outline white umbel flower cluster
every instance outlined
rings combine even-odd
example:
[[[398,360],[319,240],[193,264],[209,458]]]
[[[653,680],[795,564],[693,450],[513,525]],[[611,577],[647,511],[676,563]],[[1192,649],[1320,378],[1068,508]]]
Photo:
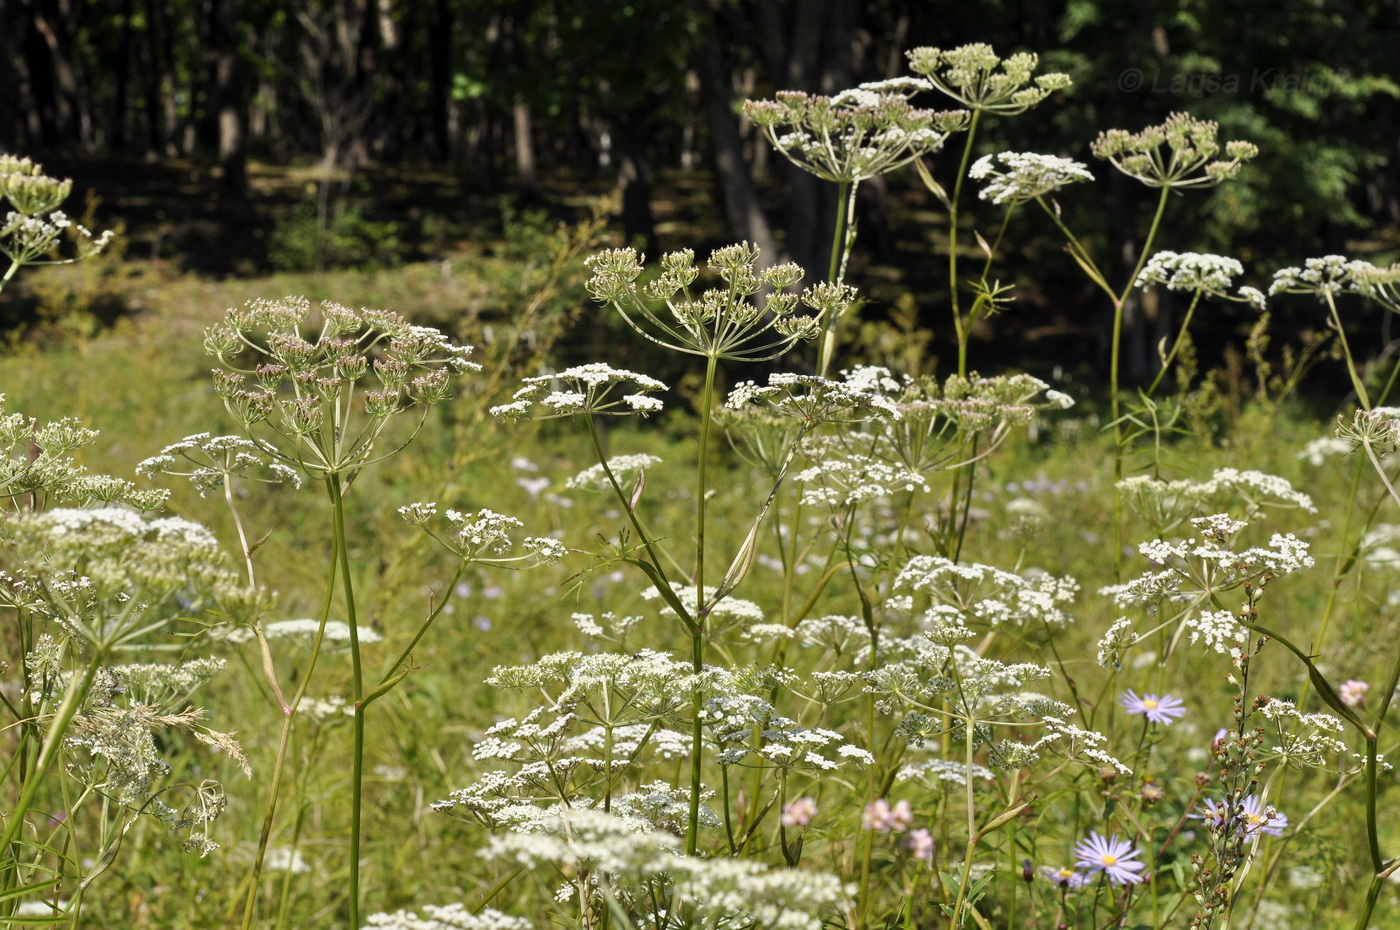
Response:
[[[226,478],[234,476],[263,483],[288,483],[299,489],[303,480],[300,472],[280,462],[269,462],[256,452],[261,448],[249,439],[231,435],[217,436],[204,432],[188,436],[176,443],[166,446],[161,452],[138,463],[135,470],[137,474],[149,478],[159,475],[187,476],[201,497],[209,492],[222,490]]]
[[[1004,152],[979,158],[969,170],[968,175],[972,179],[986,182],[979,195],[981,199],[997,204],[1014,205],[1027,203],[1070,183],[1093,180],[1093,176],[1082,163],[1054,156],[1031,153]]]
[[[1207,611],[1203,610],[1185,620],[1185,627],[1191,631],[1190,638],[1193,643],[1203,641],[1207,647],[1218,653],[1237,659],[1241,657],[1244,643],[1249,633],[1238,621],[1233,613],[1228,610]]]
[[[494,564],[527,560],[537,563],[557,563],[569,550],[560,540],[549,537],[525,537],[520,544],[527,554],[519,557],[506,555],[514,546],[513,531],[523,527],[523,523],[516,518],[484,508],[476,513],[447,509],[444,516],[453,533],[440,535],[433,526],[438,513],[437,502],[413,502],[398,509],[399,514],[409,523],[420,527],[440,544],[465,562],[489,563]]]
[[[565,369],[554,374],[524,378],[522,387],[514,393],[512,402],[490,408],[491,415],[504,419],[519,419],[531,416],[544,419],[582,414],[616,414],[639,413],[644,416],[662,409],[662,402],[650,393],[668,389],[664,383],[646,375],[613,367],[605,363],[592,363]],[[635,388],[631,393],[619,393],[619,386],[631,383]]]
[[[1345,730],[1341,720],[1331,714],[1301,712],[1292,701],[1274,698],[1259,706],[1259,711],[1267,720],[1265,727],[1275,742],[1267,748],[1267,753],[1290,767],[1320,767],[1328,764],[1327,755],[1345,756],[1348,750],[1344,742],[1336,736]]]
[[[832,456],[797,474],[794,480],[804,485],[802,500],[804,506],[826,506],[837,509],[857,505],[864,502],[892,497],[901,492],[911,493],[928,490],[928,481],[922,474],[901,464],[892,464],[861,454],[853,454],[843,457]]]
[[[663,459],[654,455],[643,453],[613,456],[608,458],[606,468],[600,463],[584,469],[566,481],[566,488],[572,490],[583,489],[587,490],[608,491],[612,490],[612,486],[607,477],[607,472],[611,471],[614,479],[623,487],[629,486],[647,469],[662,463]]]
[[[827,181],[854,184],[889,172],[921,156],[939,150],[949,134],[966,126],[966,112],[937,113],[912,107],[906,100],[916,92],[933,89],[932,82],[916,78],[902,78],[866,83],[827,98],[794,91],[780,92],[774,100],[745,101],[743,115],[763,130],[770,143],[797,166]]]
[[[835,381],[817,376],[786,373],[773,373],[769,377],[767,386],[760,386],[751,381],[741,382],[730,393],[725,405],[735,410],[751,404],[763,404],[780,416],[791,417],[809,425],[827,422],[855,422],[873,418],[899,419],[901,414],[895,404],[881,394],[861,389],[849,382]]]
[[[1369,262],[1348,259],[1344,256],[1333,255],[1307,259],[1302,267],[1286,267],[1275,272],[1269,294],[1292,293],[1313,294],[1321,299],[1345,293],[1367,293],[1366,283],[1378,270]]]
[[[1137,287],[1145,287],[1151,284],[1161,284],[1174,291],[1199,292],[1222,297],[1232,285],[1233,279],[1243,273],[1243,265],[1233,258],[1207,253],[1181,253],[1162,251],[1155,254],[1145,265],[1136,282]]]
[[[524,918],[509,916],[488,907],[475,914],[459,902],[445,906],[423,905],[421,918],[417,912],[401,910],[391,913],[377,913],[369,915],[366,925],[360,930],[532,930],[533,925]]]
[[[1273,508],[1297,509],[1309,513],[1318,512],[1310,496],[1297,490],[1285,479],[1256,470],[1217,469],[1207,481],[1182,480],[1166,481],[1146,475],[1131,476],[1120,481],[1117,486],[1126,504],[1160,532],[1166,533],[1190,518],[1202,515],[1208,507],[1220,509],[1242,504],[1247,518],[1256,518]]]
[[[994,627],[1006,624],[1020,626],[1030,623],[1044,623],[1051,626],[1066,626],[1073,618],[1061,607],[1074,599],[1079,589],[1078,583],[1071,578],[1038,573],[1029,578],[989,566],[975,563],[956,563],[941,556],[917,556],[909,561],[896,577],[892,590],[926,594],[931,598],[931,607],[924,617],[928,624],[947,623],[943,610],[952,608],[968,621],[974,620]]]
[[[666,888],[670,892],[668,913],[684,912],[689,916],[688,927],[705,930],[742,926],[795,930],[821,930],[825,920],[848,907],[854,890],[833,876],[799,869],[774,869],[754,860],[729,858],[703,859],[682,855],[680,838],[655,830],[640,818],[577,808],[528,811],[522,808],[520,821],[510,832],[493,836],[482,853],[485,858],[520,866],[535,872],[554,871],[574,882],[582,872],[596,874],[616,891],[625,890],[638,909],[661,896],[648,893]],[[641,914],[638,924],[660,923],[661,914]],[[588,888],[589,897],[600,897],[595,888]]]

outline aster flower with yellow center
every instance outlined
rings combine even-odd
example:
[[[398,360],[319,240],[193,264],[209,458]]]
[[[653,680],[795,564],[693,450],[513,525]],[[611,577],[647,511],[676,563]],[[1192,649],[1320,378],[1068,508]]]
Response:
[[[1090,837],[1075,846],[1076,866],[1088,869],[1090,873],[1103,872],[1114,885],[1127,885],[1141,882],[1145,876],[1138,874],[1145,868],[1145,864],[1136,860],[1139,852],[1130,841],[1120,839],[1116,833],[1106,840],[1095,831],[1091,831]]]
[[[1136,692],[1130,689],[1118,699],[1129,714],[1144,715],[1149,722],[1169,725],[1185,714],[1185,705],[1180,699],[1167,695],[1160,696],[1152,694],[1138,696]]]

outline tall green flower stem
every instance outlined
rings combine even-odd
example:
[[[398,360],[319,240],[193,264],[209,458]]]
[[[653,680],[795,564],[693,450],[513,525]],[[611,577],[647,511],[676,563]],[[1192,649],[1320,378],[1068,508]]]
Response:
[[[45,781],[61,749],[68,730],[89,692],[98,670],[106,661],[109,646],[96,644],[81,676],[72,679],[54,716],[34,765],[25,778],[19,799],[8,815],[8,824],[4,833],[0,838],[0,855],[12,856],[16,870],[20,857],[18,851],[10,851],[24,827],[26,816],[31,809],[38,790]]]
[[[593,414],[586,414],[585,419],[596,454],[607,479],[649,555],[650,564],[634,559],[627,560],[642,568],[665,603],[675,611],[692,639],[692,666],[697,678],[692,695],[692,747],[691,788],[686,841],[687,854],[695,855],[698,834],[701,758],[703,739],[703,698],[698,679],[703,669],[704,643],[703,615],[700,610],[704,590],[700,585],[703,575],[703,530],[705,517],[704,466],[710,421],[709,412],[716,362],[712,357],[707,367],[706,389],[703,395],[702,432],[700,450],[698,519],[697,592],[696,617],[692,619],[689,609],[680,601],[665,574],[665,570],[652,541],[637,517],[632,499],[621,487],[608,464]]]
[[[9,267],[3,277],[0,277],[0,291],[3,291],[4,286],[13,278],[21,266],[20,261],[14,260]]]
[[[958,256],[957,248],[959,211],[958,206],[971,155],[978,126],[982,112],[981,108],[973,108],[963,151],[954,183],[953,193],[946,201],[949,217],[948,275],[951,307],[959,353],[958,375],[967,376],[967,343],[970,333],[970,326],[964,327],[960,308],[957,270]]]
[[[333,532],[343,588],[349,639],[352,679],[351,683],[354,712],[351,799],[351,821],[349,858],[349,881],[350,927],[359,928],[359,902],[360,882],[359,865],[362,836],[363,775],[366,709],[361,656],[352,577],[349,560],[344,518],[343,484],[339,472],[330,472],[324,480],[332,504]]]
[[[1329,309],[1332,324],[1338,334],[1339,341],[1345,357],[1346,367],[1359,403],[1363,409],[1369,411],[1371,407],[1368,393],[1359,372],[1348,342],[1346,336],[1344,327],[1336,306],[1333,293],[1329,290],[1322,292]]]
[[[321,650],[335,590],[339,558],[339,540],[333,537],[329,570],[317,633],[312,645],[311,656],[301,676],[300,684],[290,701],[281,703],[283,719],[267,802],[259,835],[259,841],[252,868],[247,879],[248,889],[245,899],[241,930],[250,930],[257,908],[257,900],[262,872],[278,805],[279,794],[297,711],[311,681]],[[275,673],[271,666],[266,641],[259,630],[259,639],[263,646],[265,658],[265,670],[271,681],[276,681]]]
[[[714,385],[718,358],[711,353],[707,358],[706,374],[701,399],[701,428],[699,442],[697,470],[696,557],[695,577],[696,597],[696,613],[691,631],[692,649],[692,665],[697,681],[692,693],[692,724],[691,779],[686,844],[686,853],[692,856],[696,855],[700,801],[703,737],[703,696],[698,680],[703,672],[706,642],[705,627],[709,605],[705,592],[705,542],[707,495],[707,462],[711,435]]]
[[[859,180],[838,182],[837,211],[830,254],[828,282],[843,283],[848,262],[855,240],[854,213]],[[827,315],[823,325],[823,331],[819,352],[818,374],[827,377],[834,354],[839,318],[835,313]]]
[[[296,872],[289,861],[289,867],[285,869],[280,893],[276,919],[274,925],[274,930],[281,930],[286,926],[292,900],[292,889]],[[298,808],[294,819],[291,840],[288,846],[290,857],[294,857],[298,848],[306,812],[306,805],[304,804]]]
[[[1082,245],[1064,223],[1057,210],[1052,209],[1041,196],[1037,201],[1068,240],[1070,254],[1095,284],[1107,293],[1112,301],[1114,315],[1111,340],[1110,367],[1110,414],[1114,437],[1114,581],[1121,579],[1123,555],[1123,506],[1122,493],[1118,486],[1123,477],[1123,463],[1125,448],[1120,402],[1120,366],[1124,307],[1150,254],[1173,186],[1164,184],[1146,237],[1140,249],[1137,262],[1121,291],[1115,291]]]
[[[1156,376],[1145,392],[1148,397],[1152,396],[1161,383],[1174,361],[1185,340],[1193,315],[1202,297],[1203,291],[1196,290],[1170,350],[1164,358]]]
[[[1014,201],[1006,210],[994,241],[988,250],[979,282],[979,292],[967,316],[966,325],[962,321],[962,315],[958,309],[956,280],[952,279],[951,287],[954,304],[954,316],[957,329],[959,360],[959,375],[965,377],[967,372],[967,348],[971,330],[984,313],[995,312],[996,290],[986,282],[995,257],[1003,240],[1016,205]],[[976,473],[977,441],[974,437],[972,453],[967,466],[967,481],[965,489],[961,490],[962,504],[958,505],[963,469],[956,470],[949,498],[949,517],[956,529],[955,543],[950,546],[944,542],[953,562],[959,561],[968,525]],[[965,150],[958,183],[961,184],[971,144]],[[951,254],[955,256],[955,241]],[[953,231],[955,236],[956,224],[954,220]],[[950,274],[955,272],[950,266]]]
[[[712,409],[714,385],[718,359],[711,354],[707,359],[706,373],[701,399],[701,424],[697,464],[696,517],[696,556],[694,580],[697,591],[697,610],[704,601],[706,512],[707,508],[707,463],[712,421]],[[698,627],[703,628],[704,616],[696,616]],[[697,674],[703,669],[697,656],[695,668]]]

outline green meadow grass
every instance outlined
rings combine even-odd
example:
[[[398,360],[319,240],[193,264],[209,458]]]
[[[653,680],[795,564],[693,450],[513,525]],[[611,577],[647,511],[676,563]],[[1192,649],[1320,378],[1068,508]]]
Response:
[[[506,424],[482,414],[514,389],[509,378],[487,397],[468,382],[457,398],[437,408],[409,453],[357,476],[347,501],[362,620],[386,638],[366,651],[372,671],[391,660],[432,603],[448,596],[451,608],[413,656],[414,670],[369,721],[364,900],[369,911],[478,898],[502,876],[475,854],[487,833],[431,812],[429,804],[470,781],[479,768],[469,755],[470,741],[498,718],[523,711],[520,698],[482,684],[494,665],[526,663],[550,651],[580,648],[572,611],[650,614],[628,646],[684,651],[688,641],[640,598],[645,579],[609,566],[588,575],[599,536],[614,537],[624,522],[613,501],[597,493],[565,490],[565,479],[592,463],[581,427],[566,422]],[[211,386],[201,331],[246,298],[295,293],[387,308],[441,325],[445,306],[470,302],[482,272],[465,261],[448,276],[437,263],[369,274],[281,275],[266,280],[217,282],[149,277],[134,287],[143,311],[116,328],[76,342],[14,352],[0,360],[0,383],[12,409],[45,419],[76,415],[103,435],[83,461],[92,470],[131,478],[135,463],[190,433],[234,431]],[[979,469],[965,559],[1074,576],[1082,584],[1073,627],[1057,639],[1053,657],[1038,632],[1004,633],[998,652],[1059,666],[1087,698],[1111,714],[1115,689],[1094,662],[1095,643],[1118,613],[1098,589],[1111,581],[1111,444],[1076,408],[1040,423],[1035,441],[1019,433]],[[254,767],[253,780],[173,746],[171,782],[216,775],[228,783],[229,808],[213,834],[224,847],[203,861],[188,855],[149,818],[136,818],[115,867],[90,892],[87,926],[226,927],[236,924],[257,831],[280,719],[251,645],[220,647],[231,668],[199,697],[217,728],[236,730]],[[1361,595],[1360,577],[1373,598],[1391,585],[1385,567],[1365,567],[1338,589],[1339,607],[1324,643],[1314,642],[1344,530],[1324,518],[1343,512],[1356,462],[1334,458],[1315,468],[1296,453],[1330,427],[1290,409],[1265,427],[1254,413],[1213,443],[1184,438],[1166,448],[1164,477],[1206,478],[1217,467],[1251,467],[1285,477],[1314,497],[1323,517],[1285,510],[1270,517],[1270,530],[1294,532],[1312,542],[1318,567],[1278,582],[1262,601],[1271,625],[1314,649],[1333,680],[1382,678],[1397,608]],[[328,731],[347,720],[298,728],[288,776],[297,786],[279,816],[271,847],[296,845],[309,870],[274,872],[264,882],[264,927],[279,913],[286,880],[285,926],[333,927],[345,897],[347,740]],[[329,555],[329,515],[320,489],[249,486],[239,504],[252,538],[267,537],[257,554],[261,582],[278,591],[276,619],[315,615]],[[561,566],[525,572],[470,570],[457,590],[443,589],[452,567],[394,508],[424,498],[461,509],[490,508],[519,517],[531,535],[560,530],[573,552]],[[1281,869],[1303,864],[1351,879],[1300,889],[1276,880],[1293,917],[1316,911],[1314,926],[1338,926],[1364,876],[1356,870],[1364,840],[1358,799],[1339,800],[1282,850]],[[649,452],[665,460],[648,474],[642,505],[652,526],[687,527],[693,503],[685,474],[696,453],[692,415],[675,402],[664,417],[608,431],[608,453]],[[1189,715],[1171,738],[1203,746],[1230,720],[1225,665],[1183,642],[1191,657],[1152,682],[1187,701]],[[724,565],[737,549],[766,488],[722,442],[714,447],[712,564]],[[233,551],[232,528],[221,502],[172,482],[171,512],[208,524]],[[1283,650],[1270,650],[1254,670],[1258,692],[1297,696],[1305,679]],[[1296,824],[1334,785],[1310,770],[1287,775],[1287,792],[1278,801]],[[763,604],[781,597],[781,573],[760,560],[738,595]],[[310,697],[347,692],[347,663],[333,655],[320,663]],[[1209,761],[1198,755],[1197,767],[1146,772],[1172,790],[1188,792]],[[853,600],[828,595],[815,613],[854,612]],[[1400,814],[1386,812],[1382,838],[1400,842]],[[724,643],[721,654],[738,662],[754,647]],[[517,370],[548,370],[549,359],[526,356]],[[1262,877],[1279,843],[1270,840],[1256,869]],[[1027,512],[1037,514],[1034,532],[1018,531]],[[484,312],[461,328],[482,333]],[[1129,573],[1144,567],[1134,553],[1125,561]],[[671,539],[677,551],[689,551],[691,539]],[[777,554],[770,534],[759,553]],[[496,903],[517,900],[513,886]]]

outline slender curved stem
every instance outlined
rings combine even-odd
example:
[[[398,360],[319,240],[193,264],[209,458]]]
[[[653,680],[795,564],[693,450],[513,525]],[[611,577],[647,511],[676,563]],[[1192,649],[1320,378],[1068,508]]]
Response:
[[[981,114],[981,108],[974,108],[952,193],[947,205],[949,213],[949,257],[948,272],[951,307],[955,326],[955,332],[959,347],[959,375],[966,376],[966,356],[965,345],[968,334],[963,329],[958,293],[957,260],[958,205]]]
[[[223,477],[223,486],[225,502],[233,520],[245,566],[245,570],[249,586],[253,587],[256,583],[254,566],[252,560],[252,555],[243,524],[234,499],[232,484],[232,476],[226,472]]]
[[[317,635],[313,643],[311,656],[301,677],[301,681],[290,702],[282,702],[283,722],[266,807],[260,831],[258,847],[248,881],[249,887],[245,902],[241,930],[249,930],[254,918],[261,875],[277,808],[279,793],[296,713],[310,683],[320,652],[335,590],[338,561],[338,545],[333,538],[326,592],[322,606]]]
[[[686,841],[687,855],[695,856],[697,848],[703,741],[703,705],[699,674],[703,670],[704,648],[704,634],[698,626],[692,637],[692,659],[696,677],[692,692],[692,736],[690,778],[690,794]]]
[[[837,213],[829,264],[828,281],[835,283],[843,282],[848,261],[855,241],[853,218],[859,181],[838,182]],[[818,375],[826,377],[835,352],[836,331],[839,320],[837,316],[829,314],[824,322],[824,329],[819,352]]]
[[[8,851],[20,834],[39,787],[44,781],[61,748],[66,733],[89,691],[98,669],[105,659],[105,650],[96,648],[81,677],[71,683],[49,729],[33,768],[30,772],[15,806],[8,814],[8,824],[0,842],[0,855],[9,855]],[[13,857],[18,862],[18,854]]]
[[[1036,200],[1066,238],[1071,256],[1086,274],[1092,283],[1106,294],[1110,300],[1117,301],[1118,295],[1108,283],[1104,275],[1082,244],[1064,222],[1060,215],[1046,204],[1043,197]]]
[[[332,504],[333,527],[346,611],[352,672],[352,692],[354,712],[349,865],[349,881],[350,927],[359,927],[359,903],[360,883],[359,864],[362,841],[362,812],[366,706],[364,700],[363,673],[358,636],[358,624],[345,528],[343,490],[340,473],[332,473],[324,479]]]
[[[666,575],[657,551],[651,538],[636,515],[629,497],[622,489],[608,464],[592,413],[587,413],[584,417],[595,452],[605,476],[644,546],[658,577],[669,587],[670,582]],[[676,612],[687,630],[692,630],[694,623],[687,610]],[[655,579],[651,579],[656,590],[664,598],[675,594],[671,590],[663,591]]]
[[[281,930],[285,927],[292,900],[291,892],[296,874],[296,869],[292,867],[297,852],[305,815],[305,806],[298,809],[294,822],[291,841],[288,847],[289,862],[284,874],[274,930]]]
[[[706,514],[707,506],[707,462],[712,420],[711,413],[712,398],[718,360],[712,356],[707,359],[705,380],[701,400],[701,424],[697,465],[696,514],[696,566],[693,579],[697,589],[697,609],[704,600]],[[696,617],[696,622],[703,626],[704,617]]]
[[[974,436],[972,462],[967,468],[967,485],[964,492],[961,513],[958,517],[958,528],[955,545],[951,557],[953,563],[959,563],[970,519],[971,502],[976,473],[977,446],[979,437]]]
[[[980,278],[983,293],[978,296],[968,314],[966,326],[959,325],[959,332],[966,331],[970,335],[972,329],[983,315],[978,312],[984,303],[991,303],[987,286],[987,278],[997,252],[1007,230],[1011,216],[1017,205],[1013,202],[1005,212],[996,237],[988,252]],[[959,363],[959,373],[965,375],[967,370],[967,340],[960,338],[958,342]],[[996,311],[994,305],[992,311]]]
[[[22,264],[17,260],[13,260],[3,277],[0,277],[0,291],[3,291],[4,286],[12,279]]]
[[[423,623],[410,642],[401,652],[399,656],[383,675],[378,686],[365,695],[361,703],[366,707],[386,694],[408,673],[395,674],[400,668],[404,668],[411,656],[413,650],[422,639],[442,612],[447,603],[449,595],[445,594]],[[450,592],[454,590],[468,563],[463,560],[443,590]]]
[[[852,253],[856,234],[855,211],[859,181],[853,181],[849,186],[846,196],[844,219],[844,229],[841,242],[841,256],[836,279],[837,283],[844,281],[849,260]]]
[[[1146,391],[1148,397],[1152,396],[1170,368],[1184,341],[1194,312],[1201,299],[1202,292],[1198,290],[1189,306],[1170,351],[1164,359],[1156,376]]]
[[[1122,291],[1115,299],[1110,366],[1111,416],[1114,433],[1114,576],[1115,582],[1121,579],[1123,559],[1123,500],[1119,484],[1123,477],[1123,464],[1125,445],[1120,409],[1120,363],[1124,306],[1128,296],[1133,290],[1159,228],[1171,188],[1164,186],[1147,236],[1140,251],[1138,261]]]
[[[698,679],[704,668],[706,616],[699,612],[704,601],[705,539],[707,496],[707,465],[712,419],[711,415],[717,359],[711,355],[707,360],[706,375],[701,400],[701,426],[697,465],[696,560],[695,578],[696,596],[696,614],[692,631],[692,667],[697,679],[692,695],[691,778],[686,844],[687,855],[696,855],[700,801],[703,741],[702,696]]]
[[[1345,334],[1344,326],[1338,312],[1332,293],[1324,290],[1324,296],[1345,357],[1348,373],[1359,402],[1363,409],[1369,411],[1371,407],[1368,393],[1357,369],[1356,363]]]

